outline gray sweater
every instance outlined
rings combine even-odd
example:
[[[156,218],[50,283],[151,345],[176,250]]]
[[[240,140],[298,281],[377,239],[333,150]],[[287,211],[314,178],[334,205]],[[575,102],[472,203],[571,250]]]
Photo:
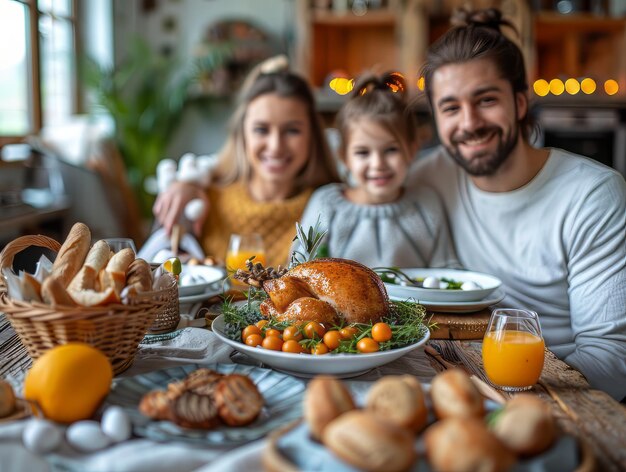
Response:
[[[459,267],[452,243],[442,203],[436,193],[426,188],[416,188],[410,191],[406,190],[398,201],[389,204],[371,205],[356,204],[346,199],[343,192],[346,186],[342,184],[330,184],[315,191],[308,203],[302,218],[302,225],[305,230],[315,225],[319,216],[322,228],[328,230],[326,242],[330,257],[353,259],[371,267],[382,266],[415,267]]]

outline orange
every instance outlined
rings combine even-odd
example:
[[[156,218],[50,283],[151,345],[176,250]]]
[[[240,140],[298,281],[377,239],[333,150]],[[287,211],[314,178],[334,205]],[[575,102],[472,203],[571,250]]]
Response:
[[[24,383],[24,395],[27,400],[36,402],[47,419],[63,423],[69,423],[80,420],[91,418],[102,401],[109,392],[113,375],[112,367],[106,355],[99,350],[85,343],[72,342],[55,347],[45,352],[41,357],[34,361],[33,365],[26,375]]]

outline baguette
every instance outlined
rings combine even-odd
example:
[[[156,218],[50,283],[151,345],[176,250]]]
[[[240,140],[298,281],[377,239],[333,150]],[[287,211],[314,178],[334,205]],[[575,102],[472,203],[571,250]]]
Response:
[[[67,237],[61,247],[53,264],[51,275],[55,277],[57,282],[65,289],[76,275],[82,266],[89,249],[91,241],[91,234],[89,228],[82,223],[76,223],[71,229]]]
[[[84,290],[95,290],[98,275],[108,262],[111,255],[111,251],[105,240],[98,240],[92,247],[86,257],[84,264],[68,286],[68,292],[72,292]]]
[[[76,302],[71,298],[62,282],[60,281],[58,276],[51,275],[44,280],[41,289],[41,295],[44,302],[54,307],[58,305],[69,306],[75,306]]]
[[[128,248],[125,248],[114,254],[108,262],[105,269],[100,275],[100,288],[104,291],[109,288],[113,288],[115,292],[119,295],[124,287],[126,282],[126,274],[130,265],[135,259],[135,255],[132,249]]]

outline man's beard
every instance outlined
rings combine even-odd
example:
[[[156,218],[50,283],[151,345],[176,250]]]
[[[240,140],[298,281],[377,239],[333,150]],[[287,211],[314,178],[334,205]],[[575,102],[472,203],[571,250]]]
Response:
[[[494,175],[501,166],[510,156],[517,143],[519,135],[519,126],[515,126],[508,136],[504,137],[502,129],[497,127],[487,127],[481,128],[471,133],[467,132],[458,137],[454,137],[451,145],[445,147],[452,158],[471,176],[489,176]],[[491,134],[495,132],[498,138],[498,145],[496,151],[492,153],[479,153],[473,155],[468,159],[462,155],[458,144],[467,140],[478,139]]]

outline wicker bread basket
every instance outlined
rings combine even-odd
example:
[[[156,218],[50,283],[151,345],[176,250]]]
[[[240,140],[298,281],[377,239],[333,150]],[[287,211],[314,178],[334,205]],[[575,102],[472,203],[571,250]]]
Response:
[[[165,289],[153,292],[145,292],[130,299],[129,305],[115,304],[100,307],[52,306],[37,302],[27,302],[12,300],[7,294],[4,278],[0,276],[0,312],[4,313],[26,348],[31,358],[36,359],[52,347],[74,341],[84,342],[93,346],[105,353],[110,360],[115,374],[121,373],[132,364],[139,344],[161,310],[173,296],[178,304],[178,293],[175,279],[168,274],[171,280]],[[0,268],[11,267],[16,254],[30,246],[37,246],[58,251],[61,245],[51,238],[40,236],[23,236],[9,243],[0,254]]]

